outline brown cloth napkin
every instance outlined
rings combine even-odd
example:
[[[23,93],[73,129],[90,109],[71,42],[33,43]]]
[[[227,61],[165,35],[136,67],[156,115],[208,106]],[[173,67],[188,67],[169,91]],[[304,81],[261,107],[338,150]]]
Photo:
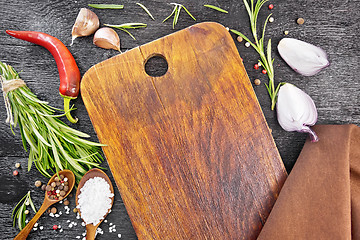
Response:
[[[303,240],[324,239],[329,240],[352,239],[356,240],[360,239],[360,128],[355,125],[321,125],[313,127],[319,138],[319,142],[313,143],[307,140],[297,161],[287,179],[271,212],[257,240],[286,240],[290,239]]]

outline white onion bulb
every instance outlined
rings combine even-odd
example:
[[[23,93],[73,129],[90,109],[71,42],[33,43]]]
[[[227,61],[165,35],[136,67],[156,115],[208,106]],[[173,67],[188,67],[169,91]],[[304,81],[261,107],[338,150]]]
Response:
[[[317,135],[311,130],[309,126],[313,126],[317,121],[317,116],[318,116],[316,107],[311,97],[301,90],[295,86],[286,82],[285,84],[281,86],[278,93],[277,106],[277,115],[278,121],[280,125],[284,130],[288,131],[292,131],[305,132],[310,134],[311,141],[315,142],[319,141]]]
[[[311,44],[296,39],[290,38],[283,38],[278,45],[278,50],[281,56],[284,60],[292,69],[301,74],[307,76],[311,76],[316,74],[324,68],[330,65],[329,63],[326,52],[320,48]]]

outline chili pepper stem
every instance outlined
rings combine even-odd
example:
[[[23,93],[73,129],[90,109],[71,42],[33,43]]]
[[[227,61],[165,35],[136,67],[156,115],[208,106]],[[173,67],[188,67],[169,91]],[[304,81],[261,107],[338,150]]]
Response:
[[[74,118],[71,116],[70,109],[70,100],[73,99],[66,96],[62,96],[64,99],[64,109],[65,115],[70,122],[73,123],[77,123],[78,119],[79,118]]]

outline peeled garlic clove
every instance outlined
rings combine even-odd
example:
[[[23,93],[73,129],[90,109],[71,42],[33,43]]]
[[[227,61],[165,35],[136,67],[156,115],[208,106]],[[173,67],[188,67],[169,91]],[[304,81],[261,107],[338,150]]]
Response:
[[[93,42],[96,46],[107,49],[114,49],[120,51],[120,39],[116,31],[111,28],[107,27],[103,27],[96,31],[95,35],[94,36]]]
[[[278,121],[280,125],[284,130],[288,131],[292,131],[305,132],[310,134],[310,138],[312,142],[317,142],[318,138],[316,134],[311,130],[309,126],[313,126],[317,121],[317,116],[318,116],[316,107],[311,97],[301,90],[295,86],[286,82],[285,84],[281,86],[278,93],[277,104],[277,115]]]
[[[281,56],[290,67],[297,72],[303,75],[307,76],[311,76],[316,74],[325,67],[329,66],[329,62],[327,58],[327,55],[324,50],[311,44],[296,39],[290,38],[284,38],[279,42],[278,46],[278,50]]]
[[[94,33],[99,27],[99,20],[96,14],[90,10],[85,8],[81,8],[72,29],[72,41],[71,45],[72,45],[74,40],[78,37],[84,36],[88,36]]]

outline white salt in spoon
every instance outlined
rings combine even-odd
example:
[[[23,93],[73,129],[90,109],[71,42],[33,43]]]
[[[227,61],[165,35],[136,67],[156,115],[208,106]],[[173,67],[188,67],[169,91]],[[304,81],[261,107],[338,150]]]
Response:
[[[90,179],[96,177],[100,177],[102,178],[109,184],[111,193],[115,194],[114,193],[114,190],[111,182],[109,178],[102,170],[95,168],[90,170],[82,177],[82,178],[79,183],[76,194],[76,204],[78,207],[78,197],[80,193],[80,189],[84,186],[85,182]],[[107,215],[110,211],[113,204],[114,199],[114,195],[111,199],[111,205],[107,212],[104,216],[102,220],[96,225],[94,225],[91,223],[86,225],[86,239],[89,240],[95,240],[96,230],[101,223],[106,217]],[[79,209],[78,208],[78,211],[81,217],[81,213]]]

